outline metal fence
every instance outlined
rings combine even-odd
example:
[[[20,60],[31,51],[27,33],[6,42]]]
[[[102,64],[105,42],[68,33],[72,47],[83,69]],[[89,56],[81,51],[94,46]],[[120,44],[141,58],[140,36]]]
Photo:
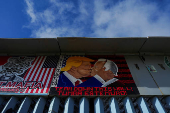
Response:
[[[0,99],[0,112],[3,113],[170,113],[170,96],[124,96],[104,97],[105,96],[97,97],[78,97],[80,96],[74,97],[58,97],[52,96],[54,97],[29,96],[11,96],[7,95],[9,96],[1,96]]]

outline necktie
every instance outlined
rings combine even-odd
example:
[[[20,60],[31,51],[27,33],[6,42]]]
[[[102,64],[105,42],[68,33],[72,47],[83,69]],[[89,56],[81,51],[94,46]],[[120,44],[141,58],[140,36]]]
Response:
[[[80,84],[80,81],[78,79],[75,83],[75,87],[76,86]]]

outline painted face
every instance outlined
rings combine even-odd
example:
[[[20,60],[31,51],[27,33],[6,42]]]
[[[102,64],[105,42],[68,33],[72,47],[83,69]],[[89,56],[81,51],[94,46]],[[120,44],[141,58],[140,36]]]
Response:
[[[111,70],[105,71],[104,64],[107,62],[103,61],[97,61],[99,62],[95,63],[94,67],[92,69],[91,76],[93,76],[97,74],[102,78],[104,78],[102,79],[106,81],[111,79],[115,77],[113,76],[115,76]]]
[[[81,75],[83,76],[81,77],[86,77],[91,75],[91,63],[86,61],[83,61],[81,65],[78,67],[77,68],[77,72]]]
[[[105,74],[105,79],[106,81],[114,78],[115,74],[112,74],[114,73],[110,70],[104,72]]]
[[[95,76],[97,73],[98,75],[98,73],[100,70],[100,68],[101,70],[105,63],[104,61],[97,61],[99,62],[95,63],[93,68],[92,69],[91,76]]]

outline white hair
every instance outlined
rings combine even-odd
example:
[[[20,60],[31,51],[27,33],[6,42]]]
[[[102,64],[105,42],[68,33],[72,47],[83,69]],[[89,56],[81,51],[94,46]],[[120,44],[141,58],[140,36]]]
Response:
[[[117,65],[113,62],[113,61],[105,59],[98,59],[98,61],[96,63],[99,61],[103,61],[106,62],[103,67],[107,68],[104,70],[106,71],[110,70],[114,73],[112,74],[115,74],[115,76],[119,76],[117,75],[118,69]]]

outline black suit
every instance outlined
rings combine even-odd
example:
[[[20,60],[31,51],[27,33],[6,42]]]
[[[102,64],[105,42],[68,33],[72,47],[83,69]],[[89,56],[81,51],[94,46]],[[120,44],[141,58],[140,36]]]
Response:
[[[106,86],[107,87],[125,87],[125,84],[121,82],[119,81],[121,80],[118,80]]]

